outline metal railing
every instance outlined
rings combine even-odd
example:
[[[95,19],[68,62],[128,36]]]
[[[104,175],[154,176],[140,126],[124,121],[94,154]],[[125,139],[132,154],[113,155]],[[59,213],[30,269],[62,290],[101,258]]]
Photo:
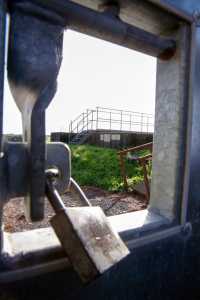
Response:
[[[150,185],[148,176],[147,167],[148,162],[152,160],[152,152],[153,144],[152,142],[134,147],[129,147],[131,148],[124,149],[118,152],[119,158],[121,177],[122,175],[125,190],[128,190],[128,183],[125,164],[125,158],[126,160],[128,154],[132,153],[133,154],[134,152],[134,155],[129,158],[130,159],[137,162],[142,168],[143,175],[143,179],[145,190],[145,196],[148,201],[149,201],[150,197]],[[135,151],[136,152],[140,151],[142,150],[149,150],[150,153],[145,155],[135,155]]]
[[[87,109],[87,111],[80,114],[77,118],[70,122],[69,129],[69,133],[74,134],[80,133],[84,131],[95,130],[113,130],[137,132],[153,132],[154,128],[154,116],[151,114],[135,112],[123,110],[113,109],[101,107],[96,107],[96,109],[94,110]]]

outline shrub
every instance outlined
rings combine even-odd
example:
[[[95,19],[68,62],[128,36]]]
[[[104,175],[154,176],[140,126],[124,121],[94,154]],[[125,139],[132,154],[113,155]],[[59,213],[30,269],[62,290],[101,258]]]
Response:
[[[119,191],[123,190],[123,181],[120,173],[119,160],[117,150],[113,149],[103,148],[98,147],[89,145],[71,145],[72,159],[72,175],[74,179],[78,181],[80,185],[85,186],[83,185],[99,187],[109,191]],[[126,165],[127,175],[131,184],[135,184],[143,180],[143,176],[142,174],[141,167],[135,162],[126,161]]]

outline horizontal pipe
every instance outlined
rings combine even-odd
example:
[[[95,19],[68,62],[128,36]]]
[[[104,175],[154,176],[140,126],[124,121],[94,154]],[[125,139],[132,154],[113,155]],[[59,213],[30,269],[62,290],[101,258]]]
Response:
[[[66,24],[70,29],[102,39],[149,55],[163,59],[168,59],[174,55],[176,44],[174,40],[167,38],[160,37],[128,24],[122,21],[118,18],[105,13],[101,13],[78,4],[76,4],[66,0],[30,0],[31,3],[37,4],[45,8],[52,10],[61,16],[66,19]]]
[[[138,150],[148,149],[152,149],[153,145],[153,144],[154,143],[151,142],[141,145],[133,147],[132,147],[119,151],[118,154],[123,155],[127,153],[127,152],[140,151]]]

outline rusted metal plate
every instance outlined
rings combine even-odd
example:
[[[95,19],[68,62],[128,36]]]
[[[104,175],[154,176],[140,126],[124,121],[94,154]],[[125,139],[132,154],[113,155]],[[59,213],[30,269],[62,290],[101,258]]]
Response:
[[[51,223],[55,231],[75,270],[84,282],[88,282],[92,280],[128,255],[129,251],[119,236],[117,232],[114,231],[100,207],[73,207],[62,210],[52,218]]]

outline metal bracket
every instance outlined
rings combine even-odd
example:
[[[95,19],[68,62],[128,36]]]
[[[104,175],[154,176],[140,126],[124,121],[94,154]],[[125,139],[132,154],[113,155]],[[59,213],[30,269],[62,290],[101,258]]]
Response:
[[[6,201],[14,198],[27,196],[29,192],[30,179],[29,174],[29,153],[26,144],[22,143],[9,143],[4,143],[4,150],[3,167],[5,171],[3,179],[3,184],[1,184],[1,190],[4,189],[4,199],[0,199],[0,201]],[[64,193],[68,187],[70,183],[71,173],[71,162],[70,151],[68,147],[64,144],[60,143],[51,143],[47,145],[47,158],[45,164],[45,169],[53,167],[59,170],[59,177],[56,183],[56,187],[60,193]]]
[[[64,24],[62,18],[55,14],[41,8],[39,10],[37,5],[29,3],[25,1],[11,1],[10,6],[11,26],[9,43],[8,64],[8,77],[11,91],[18,107],[22,115],[23,131],[23,138],[26,145],[28,158],[27,162],[28,166],[30,180],[27,189],[25,203],[27,214],[32,221],[38,221],[43,219],[44,213],[45,179],[45,163],[46,159],[45,138],[45,110],[53,98],[56,91],[56,82],[62,59],[62,51]]]

